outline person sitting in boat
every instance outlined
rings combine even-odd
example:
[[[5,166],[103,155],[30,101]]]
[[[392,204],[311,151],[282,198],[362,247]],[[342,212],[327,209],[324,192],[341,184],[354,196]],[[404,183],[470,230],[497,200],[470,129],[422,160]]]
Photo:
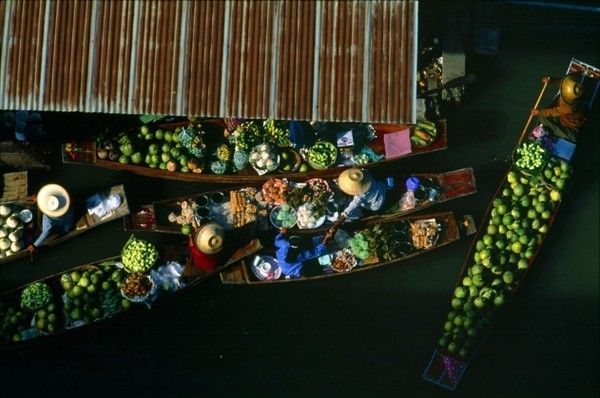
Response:
[[[40,189],[35,199],[38,207],[43,214],[42,223],[42,229],[41,233],[34,242],[27,248],[33,253],[50,236],[54,234],[63,235],[69,232],[73,229],[74,221],[73,211],[70,205],[70,197],[66,189],[59,185],[55,184],[48,184]]]
[[[341,224],[348,219],[353,220],[361,218],[363,209],[374,212],[379,211],[385,204],[387,187],[385,183],[374,179],[368,171],[363,169],[352,168],[342,172],[338,179],[338,184],[341,191],[353,197],[352,200],[341,214],[337,221],[332,225],[325,236],[324,243],[326,243],[332,239]]]
[[[282,227],[279,234],[275,237],[276,255],[280,269],[286,278],[300,278],[303,265],[308,261],[322,256],[327,253],[327,249],[323,243],[320,243],[322,237],[317,237],[313,239],[301,237],[296,235],[288,237],[288,230]]]
[[[188,243],[188,249],[190,253],[190,260],[184,270],[183,276],[188,277],[192,277],[197,276],[203,273],[209,273],[216,270],[223,256],[223,248],[225,240],[224,230],[218,223],[209,223],[200,228],[195,234],[190,235]]]
[[[584,114],[580,108],[579,101],[583,93],[583,87],[576,79],[573,75],[568,75],[561,79],[559,78],[544,77],[541,81],[545,84],[550,83],[560,83],[560,94],[556,100],[553,107],[542,109],[532,109],[531,114],[538,117],[539,122],[545,127],[551,130],[556,136],[570,140],[575,142],[579,130],[585,121]]]

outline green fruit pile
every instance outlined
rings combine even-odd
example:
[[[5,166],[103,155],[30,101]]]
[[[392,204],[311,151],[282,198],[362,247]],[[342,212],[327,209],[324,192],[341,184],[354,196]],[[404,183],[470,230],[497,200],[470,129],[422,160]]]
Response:
[[[310,165],[318,169],[324,169],[328,168],[332,166],[336,163],[338,154],[338,149],[332,143],[325,141],[319,141],[309,149],[308,154],[308,158]]]
[[[46,283],[42,282],[33,282],[24,289],[21,294],[21,307],[28,310],[32,311],[36,311],[49,304],[52,298],[52,293],[50,287]]]
[[[533,179],[527,178],[516,169],[508,173],[507,180],[500,193],[494,200],[487,225],[482,226],[484,233],[476,243],[473,258],[455,291],[444,327],[444,333],[438,342],[439,346],[446,351],[464,358],[469,355],[477,340],[484,332],[498,309],[503,306],[507,298],[511,295],[529,267],[549,227],[549,222],[560,199],[553,190]]]
[[[121,300],[119,290],[126,276],[124,271],[115,267],[113,262],[107,262],[99,265],[99,267],[87,267],[62,274],[60,278],[60,283],[66,295],[64,302],[66,312],[71,321],[81,321],[88,323],[109,316],[125,307],[120,306]]]
[[[59,324],[59,320],[62,320],[61,314],[58,310],[58,307],[54,303],[50,303],[44,308],[38,310],[35,314],[35,321],[34,326],[38,331],[50,334],[56,332],[62,325]]]
[[[158,250],[153,244],[136,238],[132,236],[122,250],[122,262],[126,270],[130,272],[135,272],[144,273],[154,266],[158,258]]]
[[[254,122],[245,122],[238,125],[232,136],[235,142],[235,147],[237,151],[241,151],[248,152],[257,145],[263,142],[264,132],[259,125]]]
[[[547,153],[547,151],[539,143],[535,142],[526,142],[517,147],[516,151],[516,155],[515,165],[521,169],[526,170],[531,172],[540,169],[544,165]]]
[[[11,306],[11,307],[0,309],[0,341],[5,342],[16,342],[22,340],[21,333],[23,330],[28,329],[30,317],[27,317],[24,312]]]
[[[572,172],[570,164],[562,160],[554,158],[551,158],[547,164],[544,170],[543,175],[545,182],[556,188],[562,192],[566,188],[566,183],[571,176]]]
[[[362,260],[367,259],[370,255],[370,250],[369,243],[363,233],[357,233],[350,239],[349,243],[352,253],[358,258]]]
[[[265,131],[267,140],[272,143],[278,146],[283,147],[288,147],[292,146],[292,142],[290,140],[290,132],[288,128],[288,122],[281,120],[268,119],[263,122],[263,127]]]

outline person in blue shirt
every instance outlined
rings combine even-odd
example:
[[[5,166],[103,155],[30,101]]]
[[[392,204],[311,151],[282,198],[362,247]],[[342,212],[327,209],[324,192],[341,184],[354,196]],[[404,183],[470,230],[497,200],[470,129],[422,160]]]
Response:
[[[54,234],[64,235],[73,229],[74,221],[74,216],[70,204],[70,198],[68,192],[62,187],[56,184],[48,184],[40,189],[36,198],[38,207],[43,214],[42,223],[42,231],[35,241],[28,249],[33,252],[40,246],[41,246],[48,237]]]
[[[374,212],[379,211],[384,205],[386,200],[387,186],[384,182],[373,179],[368,171],[355,168],[351,168],[341,173],[338,179],[338,184],[341,191],[353,197],[352,201],[348,205],[343,211],[338,219],[330,228],[325,236],[324,243],[326,243],[333,238],[340,225],[348,219],[354,220],[361,217],[363,209]]]
[[[288,237],[287,229],[282,228],[275,239],[276,252],[276,256],[279,266],[286,277],[293,278],[300,278],[303,265],[306,261],[320,257],[327,253],[327,249],[323,243],[321,237],[307,238],[299,236],[294,236]]]

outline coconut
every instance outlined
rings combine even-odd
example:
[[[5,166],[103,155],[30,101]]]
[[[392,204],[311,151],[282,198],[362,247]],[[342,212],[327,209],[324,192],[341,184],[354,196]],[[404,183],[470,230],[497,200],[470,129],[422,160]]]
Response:
[[[11,212],[11,210],[9,206],[5,205],[0,205],[0,216],[5,217],[7,217]]]
[[[11,241],[10,240],[6,238],[2,238],[1,240],[0,238],[0,250],[5,250],[9,249],[11,245]]]
[[[21,251],[23,248],[22,242],[16,241],[12,243],[10,247],[10,250],[15,253]]]
[[[11,242],[15,242],[19,240],[20,237],[13,231],[8,236],[8,237]]]
[[[4,238],[7,237],[8,233],[8,231],[4,228],[0,228],[0,238]]]

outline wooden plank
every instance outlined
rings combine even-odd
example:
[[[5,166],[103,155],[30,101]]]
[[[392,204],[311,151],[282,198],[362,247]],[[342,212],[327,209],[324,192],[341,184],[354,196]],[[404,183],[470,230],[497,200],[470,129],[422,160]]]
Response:
[[[0,198],[0,202],[19,201],[26,201],[28,194],[28,175],[27,171],[8,173],[3,174],[3,180],[2,195]]]

